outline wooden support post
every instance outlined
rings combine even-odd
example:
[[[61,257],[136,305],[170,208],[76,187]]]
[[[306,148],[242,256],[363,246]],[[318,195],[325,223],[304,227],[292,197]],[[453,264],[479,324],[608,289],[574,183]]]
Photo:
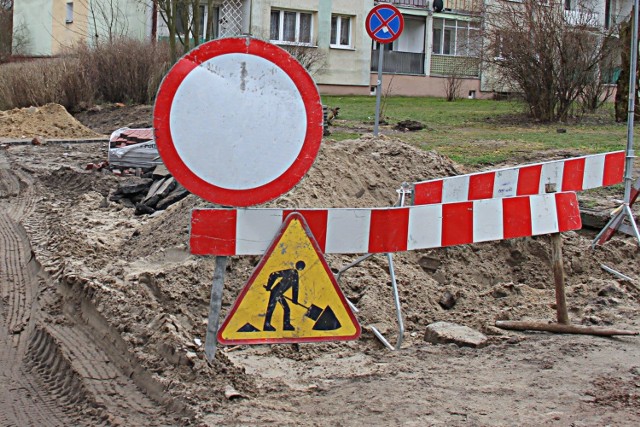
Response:
[[[625,335],[634,336],[639,334],[638,332],[615,329],[564,324],[554,323],[549,323],[538,321],[496,321],[495,326],[502,329],[525,331],[530,330],[558,333],[595,335],[598,336],[604,336]]]
[[[551,251],[551,261],[554,278],[556,302],[557,322],[560,324],[568,325],[570,322],[567,308],[565,292],[565,279],[562,252],[562,239],[560,233],[553,233],[550,235]],[[556,193],[556,184],[546,184],[545,189],[546,193]]]
[[[560,324],[568,325],[570,322],[567,308],[565,292],[565,287],[564,272],[562,254],[562,239],[560,233],[554,233],[550,235],[551,251],[551,260],[554,277],[555,291],[556,301],[557,321]]]

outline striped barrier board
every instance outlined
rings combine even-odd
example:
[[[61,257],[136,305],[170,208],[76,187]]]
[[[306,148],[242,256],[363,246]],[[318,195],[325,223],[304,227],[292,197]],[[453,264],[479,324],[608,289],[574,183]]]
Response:
[[[621,183],[623,179],[625,163],[625,151],[599,154],[489,171],[413,183],[413,205],[445,203],[539,194],[545,194],[545,184],[556,184],[556,191],[562,192],[571,191],[578,191]]]
[[[576,194],[572,192],[561,193],[417,206],[364,209],[341,208],[331,209],[195,209],[192,214],[190,246],[192,254],[225,256],[236,255],[260,255],[265,252],[288,214],[298,212],[304,216],[323,253],[383,253],[442,247],[576,230],[582,227]]]

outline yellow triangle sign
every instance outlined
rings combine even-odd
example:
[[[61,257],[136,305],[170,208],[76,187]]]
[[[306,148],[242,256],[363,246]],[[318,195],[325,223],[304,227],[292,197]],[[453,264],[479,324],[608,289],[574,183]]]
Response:
[[[224,345],[313,342],[358,339],[361,329],[324,258],[322,253],[303,216],[295,212],[288,215],[276,236],[237,299],[218,332],[218,341]]]

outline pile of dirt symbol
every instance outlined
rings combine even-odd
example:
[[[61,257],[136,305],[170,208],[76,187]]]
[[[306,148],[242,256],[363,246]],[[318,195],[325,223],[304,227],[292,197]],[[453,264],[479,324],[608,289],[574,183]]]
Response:
[[[0,387],[0,425],[436,425],[636,425],[640,423],[640,344],[636,336],[609,338],[501,330],[494,325],[497,320],[555,320],[555,300],[549,236],[542,236],[398,253],[392,256],[404,331],[400,337],[388,256],[375,255],[340,276],[340,289],[357,310],[355,314],[362,327],[362,336],[354,341],[266,345],[220,346],[211,364],[203,354],[215,258],[189,254],[190,210],[210,205],[180,187],[162,165],[131,175],[116,175],[106,168],[86,168],[107,160],[108,142],[6,145],[0,152],[0,233],[3,237],[0,264],[0,376],[6,386]],[[390,137],[366,135],[345,142],[325,139],[314,165],[295,189],[264,206],[281,208],[390,207],[397,201],[400,184],[470,172],[438,153],[424,151]],[[618,235],[605,245],[590,248],[597,229],[562,233],[563,254],[570,319],[573,324],[639,331],[640,267],[638,245],[632,238]],[[261,258],[255,256],[230,257],[225,269],[221,317],[227,314]],[[445,321],[470,328],[469,335],[482,338],[474,343],[436,344],[424,340],[428,325]],[[356,259],[351,255],[326,255],[328,266],[335,272]],[[594,194],[609,208],[617,206],[619,188]],[[401,349],[393,352],[376,339],[372,326],[394,346],[402,338]],[[17,132],[30,138],[46,132],[35,128]],[[603,265],[628,277],[611,274]]]

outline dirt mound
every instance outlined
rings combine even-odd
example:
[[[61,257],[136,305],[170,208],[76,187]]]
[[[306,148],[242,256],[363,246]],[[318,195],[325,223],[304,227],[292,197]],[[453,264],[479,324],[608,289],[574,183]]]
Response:
[[[364,333],[358,341],[316,344],[220,347],[213,365],[206,362],[203,351],[215,259],[190,255],[188,245],[191,208],[209,205],[192,195],[154,216],[133,216],[133,209],[109,201],[108,192],[116,189],[119,178],[96,171],[82,171],[84,165],[101,153],[101,144],[54,144],[41,146],[11,146],[5,153],[17,177],[8,181],[8,160],[0,180],[7,189],[4,202],[24,224],[34,250],[9,251],[7,256],[38,260],[51,283],[47,291],[29,289],[43,309],[25,326],[31,328],[38,318],[46,327],[33,332],[35,374],[53,378],[47,387],[81,401],[77,408],[93,409],[101,405],[92,417],[115,415],[162,425],[175,425],[158,407],[197,425],[259,424],[296,425],[311,421],[318,425],[367,424],[432,424],[523,425],[570,424],[579,415],[583,425],[619,424],[639,417],[631,408],[612,411],[610,379],[616,377],[630,387],[637,368],[638,344],[633,338],[607,340],[506,332],[493,327],[495,320],[555,319],[553,278],[549,263],[549,239],[545,236],[393,254],[406,331],[402,351],[389,353],[366,327],[374,324],[394,345],[398,331],[387,257],[379,254],[343,275],[339,283],[347,298],[356,305]],[[266,205],[281,208],[384,207],[396,203],[399,184],[466,172],[450,160],[434,152],[425,152],[391,138],[365,136],[357,140],[325,141],[311,170],[292,191]],[[640,277],[639,250],[633,239],[617,237],[602,248],[589,249],[594,232],[562,233],[571,322],[579,324],[638,328],[638,282],[622,282],[602,269],[601,263],[635,278]],[[490,335],[490,345],[479,350],[427,345],[422,339],[426,325],[439,319],[471,326]],[[230,257],[225,274],[222,315],[226,315],[260,257]],[[334,271],[354,260],[353,256],[331,255],[326,260]],[[0,308],[26,305],[7,298]],[[15,361],[24,353],[4,352]],[[109,385],[108,396],[101,399],[101,389]],[[339,401],[343,410],[334,410]]]
[[[91,130],[83,125],[69,114],[64,107],[58,104],[48,104],[41,107],[33,107],[4,111],[0,111],[0,137],[21,139],[38,137],[62,139],[85,138],[95,138],[103,136]]]

